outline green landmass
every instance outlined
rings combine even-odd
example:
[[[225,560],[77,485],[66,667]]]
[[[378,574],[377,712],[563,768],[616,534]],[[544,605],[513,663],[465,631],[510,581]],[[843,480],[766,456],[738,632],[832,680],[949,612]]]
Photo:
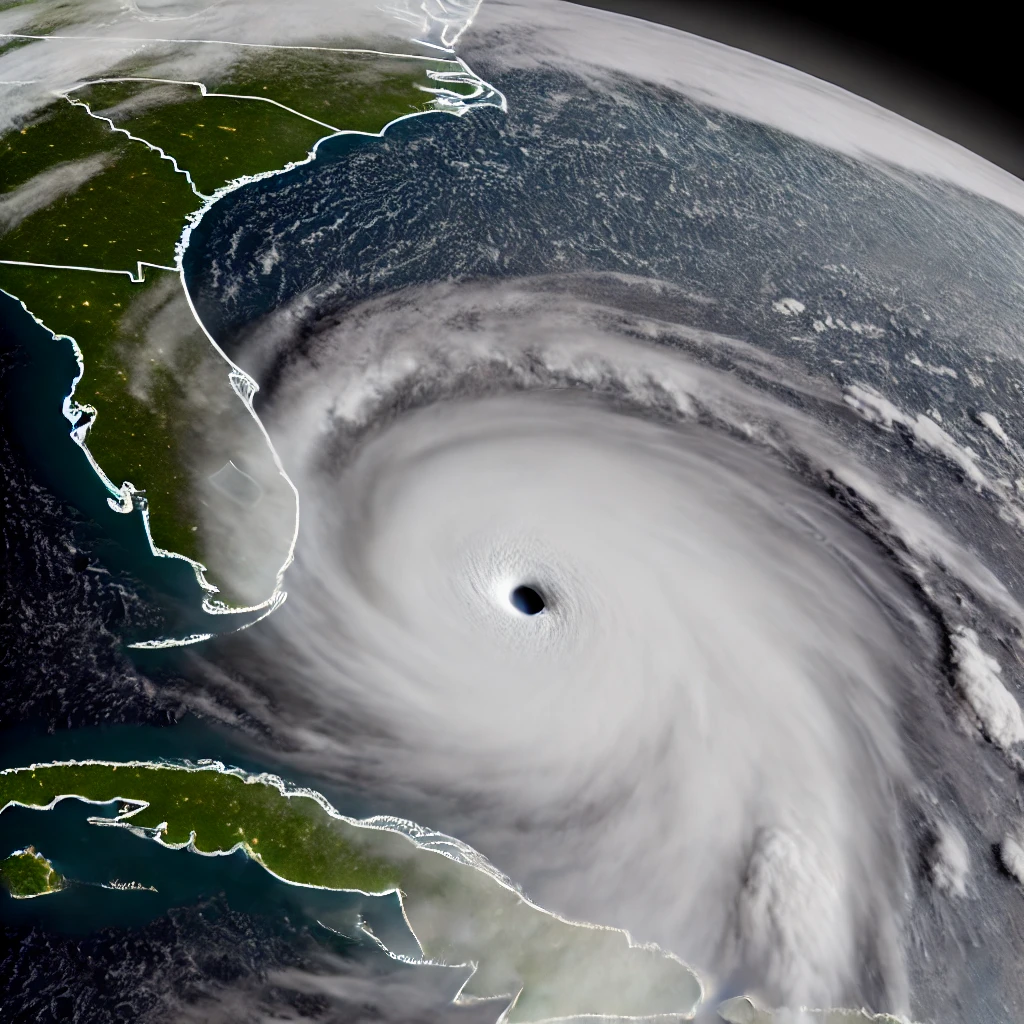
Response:
[[[462,71],[459,62],[320,50],[252,48],[233,53],[207,88],[256,98],[204,96],[199,86],[139,80],[165,62],[169,48],[149,43],[105,77],[133,76],[131,81],[95,81],[53,101],[0,138],[0,288],[16,298],[55,335],[74,338],[86,367],[73,401],[85,411],[75,430],[120,501],[144,501],[155,547],[191,558],[221,607],[241,607],[265,602],[278,588],[280,570],[289,557],[296,511],[293,493],[274,462],[259,427],[231,386],[230,366],[209,343],[194,318],[178,278],[139,263],[173,269],[182,232],[208,196],[236,179],[282,169],[306,158],[318,140],[338,129],[377,132],[398,116],[429,110],[434,98],[423,89],[440,84],[465,95],[473,86],[435,82],[429,75]],[[240,471],[231,487],[224,488],[224,466]],[[85,270],[17,266],[18,262],[90,268]],[[207,433],[228,425],[227,436],[218,440]],[[217,513],[226,492],[230,507]]]
[[[22,850],[14,852],[0,863],[0,880],[14,898],[28,898],[45,895],[59,891],[64,887],[64,879],[44,856],[30,846]]]
[[[71,0],[59,0],[43,5],[37,0],[8,0],[8,2],[0,4],[0,10],[10,10],[18,8],[30,8],[38,15],[37,19],[21,29],[24,34],[39,35],[48,35],[61,29],[71,27],[76,24],[81,15],[81,4]]]
[[[120,805],[117,817],[89,819],[97,824],[111,825],[200,853],[222,855],[239,849],[285,882],[378,895],[398,893],[408,925],[426,960],[453,966],[476,965],[461,994],[463,998],[497,998],[511,1004],[509,1024],[585,1015],[691,1017],[701,1000],[701,985],[689,967],[655,947],[633,945],[625,932],[566,921],[537,907],[473,852],[455,841],[388,817],[358,821],[340,816],[321,796],[307,791],[291,791],[274,777],[245,775],[214,764],[198,767],[140,763],[65,763],[0,771],[0,810],[15,805],[47,808],[63,797]]]
[[[139,261],[174,266],[176,244],[189,215],[203,202],[190,188],[187,178],[151,149],[112,130],[81,107],[61,98],[44,109],[29,123],[0,137],[0,180],[5,183],[0,199],[0,259],[136,272]],[[13,223],[10,211],[35,183],[46,196],[44,175],[65,175],[70,181],[78,168],[97,171],[79,186]]]
[[[46,310],[44,324],[74,338],[86,357],[83,376],[75,390],[75,401],[87,410],[89,450],[118,495],[124,483],[131,480],[151,507],[160,511],[150,521],[154,544],[204,563],[201,505],[206,498],[201,481],[232,457],[234,432],[225,430],[224,419],[247,415],[229,386],[228,365],[210,344],[188,309],[177,273],[149,268],[143,283],[135,284],[126,275],[68,271],[0,264],[0,288],[19,297],[30,311]]]
[[[455,62],[318,51],[266,51],[247,57],[232,66],[228,73],[204,83],[211,94],[204,96],[199,86],[145,80],[145,70],[133,70],[135,80],[103,82],[83,87],[73,93],[74,98],[86,103],[95,114],[109,118],[114,124],[162,149],[188,170],[198,189],[207,196],[237,178],[277,170],[306,157],[323,135],[342,130],[375,133],[399,116],[429,111],[434,97],[417,87],[432,85],[428,72],[448,72],[461,67]]]
[[[331,129],[268,102],[203,95],[199,86],[131,81],[95,84],[75,91],[74,98],[86,103],[92,111],[111,120],[116,125],[172,154],[180,167],[186,168],[199,191],[206,196],[241,176],[271,172],[306,157],[319,139],[331,133]]]
[[[0,56],[12,51],[31,44],[34,41],[30,39],[14,38],[9,38],[0,45]],[[5,9],[3,4],[0,4],[0,11]]]
[[[347,130],[376,133],[393,118],[431,109],[432,96],[417,87],[444,87],[466,97],[472,92],[473,86],[434,79],[431,75],[448,75],[462,71],[462,64],[453,60],[429,60],[339,51],[283,51],[269,49],[244,58],[230,67],[223,75],[213,77],[205,83],[211,91],[252,96],[266,96],[305,115]],[[339,81],[351,83],[353,87],[344,92],[336,88]]]

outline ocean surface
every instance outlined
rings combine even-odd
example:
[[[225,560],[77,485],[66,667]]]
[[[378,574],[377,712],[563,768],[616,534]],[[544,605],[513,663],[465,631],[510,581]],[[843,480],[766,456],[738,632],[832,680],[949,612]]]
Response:
[[[460,119],[436,115],[401,121],[381,139],[346,137],[322,143],[315,162],[225,196],[194,230],[185,263],[189,287],[204,322],[231,356],[262,383],[256,406],[272,414],[294,371],[335,327],[357,324],[362,305],[408,290],[523,282],[533,296],[601,310],[602,325],[631,342],[663,346],[819,422],[844,451],[920,507],[993,572],[1012,598],[1024,597],[1016,503],[1021,462],[1020,283],[1024,228],[1006,209],[956,188],[836,153],[627,78],[569,71],[488,69],[484,53],[468,61],[508,97],[509,112],[483,108]],[[157,634],[204,631],[189,566],[151,556],[139,516],[114,513],[59,410],[76,369],[72,352],[3,298],[3,464],[6,480],[4,620],[22,623],[3,655],[4,696],[0,709],[0,767],[65,758],[214,758],[318,788],[345,814],[398,813],[486,845],[492,836],[464,834],[455,796],[375,783],[294,753],[294,734],[274,730],[292,706],[287,657],[276,663],[248,634],[224,635],[194,650],[131,651],[126,644]],[[105,970],[128,945],[172,962],[180,949],[260,947],[225,973],[237,981],[298,960],[307,938],[341,956],[370,956],[316,923],[350,934],[360,913],[376,913],[382,934],[395,925],[394,909],[281,885],[240,855],[205,859],[85,824],[94,809],[68,801],[52,812],[12,811],[0,817],[0,850],[32,843],[78,884],[56,896],[20,902],[1,896],[0,982],[14,987],[21,1020],[70,998],[80,1020],[134,1019],[158,1006],[184,973],[162,967],[166,988],[143,992],[117,981],[108,997],[91,990],[65,964],[94,954]],[[991,743],[965,754],[936,723],[954,704],[953,626],[966,594],[993,649],[1010,651],[1014,626],[949,568],[911,571],[922,551],[874,526],[862,496],[835,483],[832,495],[920,599],[932,649],[922,663],[936,681],[930,705],[913,692],[894,701],[914,785],[894,800],[912,839],[910,886],[921,888],[930,841],[925,791],[965,836],[975,865],[971,902],[938,907],[922,898],[905,910],[920,947],[908,953],[916,1006],[929,1013],[954,1005],[958,1020],[1010,1021],[1021,923],[1014,883],[998,870],[992,846],[1016,811],[1016,774]],[[493,376],[391,395],[356,442],[440,396],[479,398],[507,389]],[[767,370],[713,340],[722,335],[778,360],[801,379]],[[155,893],[100,888],[113,878],[157,887]],[[263,658],[266,676],[250,686],[249,669]],[[1006,655],[1003,678],[1016,685],[1017,664]],[[525,359],[554,375],[543,351]]]

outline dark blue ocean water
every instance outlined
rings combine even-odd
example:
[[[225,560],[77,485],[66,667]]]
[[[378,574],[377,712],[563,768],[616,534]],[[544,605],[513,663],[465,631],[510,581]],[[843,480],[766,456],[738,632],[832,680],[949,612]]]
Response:
[[[1024,253],[1021,221],[1000,207],[949,186],[853,160],[760,125],[687,101],[677,94],[611,77],[606,84],[555,72],[514,72],[497,78],[510,103],[508,114],[484,107],[461,119],[438,115],[398,122],[381,140],[346,136],[322,144],[315,162],[233,194],[210,211],[194,234],[185,262],[190,286],[203,318],[218,338],[242,351],[246,327],[301,295],[316,297],[307,321],[402,287],[447,280],[612,272],[671,282],[695,295],[689,314],[697,323],[811,360],[823,370],[839,348],[846,363],[867,374],[882,358],[902,361],[909,346],[930,363],[962,362],[982,334],[991,348],[1019,349],[1018,288],[1012,269]],[[831,327],[815,333],[811,323],[830,314],[849,323],[886,328],[884,338]],[[772,311],[772,299],[796,295],[807,306],[807,317],[790,320]],[[813,348],[792,339],[807,334]]]
[[[380,140],[346,136],[323,143],[314,162],[231,195],[212,209],[195,231],[185,262],[189,286],[203,319],[230,354],[260,378],[267,401],[283,366],[314,336],[361,302],[407,288],[449,282],[543,277],[560,282],[597,275],[587,298],[628,305],[616,274],[673,285],[660,299],[646,291],[635,314],[732,336],[776,355],[833,385],[873,386],[914,415],[934,410],[955,442],[991,459],[995,476],[1016,474],[1011,458],[976,418],[979,410],[994,413],[1012,436],[1024,436],[1019,359],[1024,347],[1017,268],[1024,262],[1024,223],[1004,208],[947,184],[848,157],[643,83],[542,70],[501,73],[494,80],[508,98],[509,112],[484,107],[461,119],[438,115],[398,122]],[[956,470],[912,461],[900,469],[946,522],[998,558],[1003,543],[955,493]],[[831,419],[860,456],[888,475],[891,461],[886,440]],[[300,311],[277,334],[272,352],[250,339],[292,303]],[[805,307],[798,315],[782,315],[774,304],[795,297]],[[1024,574],[1010,564],[1004,582],[1024,593]]]
[[[70,391],[78,371],[71,343],[55,339],[7,295],[0,294],[0,320],[8,363],[4,374],[6,390],[3,414],[8,438],[32,468],[32,478],[56,499],[75,509],[81,518],[82,557],[92,561],[83,570],[131,578],[130,588],[145,599],[147,613],[136,629],[126,623],[122,638],[128,643],[163,636],[179,637],[201,632],[231,629],[253,617],[244,615],[212,618],[201,610],[202,594],[190,565],[180,560],[153,557],[140,511],[123,514],[108,506],[108,491],[93,470],[83,450],[70,438],[70,425],[61,410],[63,399]]]
[[[204,629],[199,590],[189,566],[151,555],[140,515],[117,514],[107,506],[105,489],[70,436],[60,406],[78,369],[69,344],[55,341],[13,301],[1,295],[3,400],[0,404],[0,462],[5,478],[3,583],[0,600],[0,768],[68,758],[148,759],[217,758],[252,771],[280,768],[274,758],[237,733],[183,713],[182,688],[195,673],[193,653],[185,649],[131,651],[126,644],[162,634],[180,635]],[[166,849],[119,829],[100,829],[85,819],[110,811],[69,800],[48,813],[14,808],[0,816],[0,857],[32,843],[71,881],[67,890],[37,900],[15,900],[0,890],[0,982],[4,1020],[131,1020],[162,995],[110,980],[118,964],[165,962],[164,983],[178,985],[184,975],[175,957],[215,958],[221,946],[242,975],[288,959],[308,941],[348,957],[358,948],[317,923],[354,936],[359,914],[396,943],[404,931],[395,899],[374,900],[283,885],[241,854],[211,858]],[[375,809],[336,790],[331,798],[348,813],[364,816]],[[154,886],[158,891],[115,891],[101,886],[115,880]],[[98,985],[91,970],[71,966],[89,959],[104,980]],[[324,785],[291,770],[292,781]]]
[[[249,330],[298,297],[312,297],[295,335],[283,340],[277,360],[302,349],[303,336],[364,300],[416,284],[541,275],[621,274],[671,282],[680,290],[647,310],[651,316],[734,335],[786,357],[829,380],[864,382],[897,394],[908,409],[940,408],[950,433],[986,452],[984,436],[972,416],[982,398],[1011,434],[1024,436],[1016,361],[1022,348],[1016,268],[1024,255],[1021,223],[1000,208],[947,186],[866,165],[638,83],[519,71],[499,77],[510,113],[484,108],[460,119],[437,115],[401,122],[380,140],[348,137],[324,143],[314,163],[238,191],[216,204],[193,235],[185,266],[198,309],[217,339],[246,367]],[[204,683],[190,652],[131,652],[125,644],[153,633],[202,631],[189,567],[150,556],[139,517],[114,514],[59,410],[76,368],[69,347],[54,342],[12,302],[1,300],[4,343],[3,463],[6,480],[3,700],[0,704],[0,766],[68,757],[145,758],[216,757],[253,770],[278,768],[272,750],[182,711]],[[0,984],[19,978],[22,1020],[70,1019],[29,1008],[56,1004],[45,973],[71,961],[103,930],[124,945],[167,950],[184,941],[160,931],[178,909],[215,904],[226,923],[213,942],[225,949],[257,921],[297,921],[317,934],[317,918],[351,923],[360,901],[281,886],[243,857],[201,858],[84,823],[94,809],[69,802],[50,813],[15,810],[0,817],[0,853],[32,842],[79,884],[55,896],[20,903],[0,896]],[[944,495],[938,511],[995,554],[1001,541],[978,529],[967,501],[951,494],[948,475],[922,463],[906,477],[923,496]],[[292,781],[316,785],[349,814],[383,810],[338,788],[288,772]],[[111,892],[92,884],[115,878],[156,886],[159,892]],[[230,644],[217,640],[199,653],[210,661],[231,663]],[[790,295],[805,304],[799,317],[780,316],[771,304]],[[77,1019],[119,1019],[96,998]],[[860,454],[887,459],[886,440],[862,442]],[[275,366],[261,363],[265,395],[273,393]],[[42,965],[40,977],[26,984],[22,965]],[[921,371],[910,357],[958,375]]]

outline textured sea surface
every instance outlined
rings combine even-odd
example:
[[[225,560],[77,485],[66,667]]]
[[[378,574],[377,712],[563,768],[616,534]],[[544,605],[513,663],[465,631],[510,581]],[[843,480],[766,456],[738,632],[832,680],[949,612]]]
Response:
[[[1021,1018],[1024,899],[1013,873],[1024,824],[1017,794],[1024,720],[1019,708],[1024,467],[1020,356],[1022,221],[1002,205],[880,157],[837,151],[658,84],[558,56],[524,57],[529,37],[482,20],[464,56],[506,95],[510,109],[404,120],[381,138],[326,142],[314,163],[230,195],[204,219],[187,254],[188,287],[217,340],[262,384],[257,405],[302,496],[302,533],[284,607],[257,627],[190,652],[125,656],[121,639],[176,610],[176,582],[148,569],[132,536],[72,512],[39,464],[60,447],[56,419],[33,434],[5,401],[5,621],[27,624],[4,648],[3,758],[208,756],[314,783],[349,813],[396,812],[469,841],[545,907],[658,941],[700,969],[714,998],[754,991],[770,1004],[863,1005],[924,1020],[1008,1023]],[[235,857],[199,868],[166,850],[100,844],[70,807],[42,839],[69,836],[97,867],[115,856],[160,894],[81,891],[77,902],[6,913],[1,978],[15,1019],[349,1019],[358,1012],[389,1019],[495,1019],[495,1007],[452,1008],[456,979],[354,948],[314,923],[332,908],[302,902]],[[29,327],[4,355],[5,379],[61,388],[33,359]],[[519,583],[536,587],[548,601],[540,616],[519,615],[508,596]],[[2,822],[11,843],[41,842],[28,810]],[[67,728],[125,723],[125,731],[68,733]]]
[[[189,276],[199,306],[236,357],[263,381],[262,408],[304,496],[304,531],[287,606],[254,644],[253,693],[289,693],[278,727],[308,743],[323,771],[361,774],[474,844],[556,909],[628,926],[707,969],[726,995],[758,977],[774,1001],[839,1002],[944,1019],[1011,1020],[1020,897],[992,851],[1016,820],[1017,663],[1020,527],[1019,328],[1021,221],[1004,207],[955,186],[833,151],[641,81],[582,67],[489,68],[485,37],[472,59],[507,96],[510,112],[401,123],[380,142],[348,141],[327,147],[316,164],[225,205],[194,246]],[[521,637],[498,606],[516,580],[538,582],[563,601],[542,634]],[[822,783],[802,810],[790,806],[794,772]],[[470,631],[457,620],[475,601],[496,602]],[[683,453],[663,457],[655,428],[676,433]],[[759,517],[761,504],[795,515],[791,528]],[[492,629],[507,658],[474,645]]]

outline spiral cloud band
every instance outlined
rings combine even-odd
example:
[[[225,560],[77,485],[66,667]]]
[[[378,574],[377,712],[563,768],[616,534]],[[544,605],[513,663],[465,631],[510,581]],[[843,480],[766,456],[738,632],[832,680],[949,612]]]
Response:
[[[740,58],[625,22],[620,35],[579,10],[509,3],[482,13],[465,56],[509,101],[454,122],[410,118],[377,140],[347,143],[253,198],[226,205],[196,244],[208,254],[193,293],[235,359],[260,381],[259,412],[301,497],[299,540],[283,606],[257,628],[238,634],[207,675],[232,705],[245,704],[295,769],[471,844],[543,907],[567,917],[624,928],[691,963],[705,984],[707,1020],[723,1001],[742,1017],[748,994],[764,1007],[863,1007],[919,1020],[1010,1021],[1021,1004],[1018,798],[1024,723],[1019,703],[1024,459],[1019,443],[1019,320],[1010,260],[1024,240],[1000,190],[960,153],[945,182],[919,175],[950,147],[774,68],[747,68]],[[518,24],[515,11],[536,6],[537,22]]]
[[[756,989],[770,1004],[908,1006],[908,971],[904,950],[914,838],[901,818],[919,793],[908,761],[923,756],[904,712],[916,701],[920,720],[939,714],[937,610],[923,608],[917,588],[935,561],[955,559],[955,547],[823,432],[815,409],[857,426],[843,398],[740,342],[629,312],[639,298],[673,291],[665,284],[598,276],[571,283],[540,279],[509,285],[439,285],[373,301],[325,323],[278,362],[268,420],[303,497],[302,536],[284,609],[268,623],[272,641],[263,647],[288,691],[278,720],[315,765],[429,802],[446,829],[471,841],[543,905],[572,917],[620,926],[693,962],[719,994]],[[961,565],[976,590],[1011,608],[1011,600],[982,569]],[[939,857],[935,877],[962,888],[964,872]],[[946,847],[968,857],[957,832],[943,825]]]

